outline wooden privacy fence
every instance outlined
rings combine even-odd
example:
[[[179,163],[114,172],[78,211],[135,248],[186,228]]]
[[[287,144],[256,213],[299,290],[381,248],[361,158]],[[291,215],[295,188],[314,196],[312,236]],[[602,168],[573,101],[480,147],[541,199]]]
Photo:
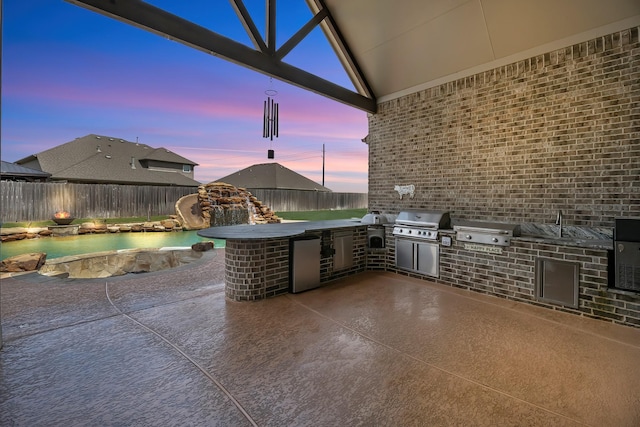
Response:
[[[175,213],[175,203],[180,197],[198,192],[196,187],[96,184],[61,183],[53,182],[26,182],[0,181],[0,222],[38,221],[50,219],[56,211],[67,211],[75,218],[92,218],[145,217],[149,215],[165,215]]]
[[[46,182],[30,182],[0,181],[0,222],[13,222],[38,221],[50,219],[56,211],[69,211],[74,218],[108,218],[145,217],[149,215],[167,215],[175,213],[175,203],[182,196],[197,193],[197,187],[89,184]],[[280,190],[248,189],[254,196],[275,211],[305,211],[310,210],[367,208],[369,196],[365,193],[328,193],[298,190]]]
[[[264,189],[254,189],[248,188],[248,190],[259,200],[268,206],[274,211],[279,212],[304,211],[316,210],[339,209],[347,209],[368,208],[368,193],[347,193],[323,192],[304,190]]]

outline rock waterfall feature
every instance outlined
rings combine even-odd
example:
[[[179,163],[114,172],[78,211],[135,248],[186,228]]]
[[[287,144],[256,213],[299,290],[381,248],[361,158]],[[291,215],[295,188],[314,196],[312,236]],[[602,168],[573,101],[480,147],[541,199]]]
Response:
[[[279,223],[280,220],[271,209],[253,196],[250,192],[243,188],[238,188],[230,184],[219,182],[213,182],[198,186],[198,193],[182,197],[176,204],[176,212],[184,228],[191,230],[227,225]]]

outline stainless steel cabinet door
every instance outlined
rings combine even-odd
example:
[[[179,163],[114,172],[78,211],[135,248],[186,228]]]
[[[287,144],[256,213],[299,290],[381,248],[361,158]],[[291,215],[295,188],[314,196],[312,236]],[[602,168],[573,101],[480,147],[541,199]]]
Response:
[[[293,240],[291,251],[291,278],[290,289],[292,293],[300,292],[318,287],[320,283],[320,238],[315,239],[297,240]]]
[[[347,233],[335,233],[334,238],[334,245],[335,253],[333,259],[335,271],[350,268],[353,266],[353,235],[352,231]]]
[[[430,276],[437,277],[439,273],[438,269],[439,259],[439,247],[437,244],[425,243],[417,243],[417,256],[416,258],[417,262],[416,269],[420,272]]]
[[[414,270],[414,244],[412,241],[403,239],[396,239],[396,267],[400,268]]]

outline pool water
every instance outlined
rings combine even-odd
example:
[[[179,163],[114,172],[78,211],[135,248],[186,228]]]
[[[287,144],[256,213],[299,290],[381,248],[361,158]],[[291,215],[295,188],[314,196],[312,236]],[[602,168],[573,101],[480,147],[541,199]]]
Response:
[[[112,233],[56,237],[47,237],[0,243],[0,260],[17,255],[34,252],[43,252],[47,254],[47,260],[64,256],[90,253],[113,250],[141,248],[188,247],[195,243],[203,241],[214,241],[214,247],[219,248],[226,246],[223,240],[205,238],[197,235],[197,231],[184,231],[180,232],[146,232],[124,233]]]

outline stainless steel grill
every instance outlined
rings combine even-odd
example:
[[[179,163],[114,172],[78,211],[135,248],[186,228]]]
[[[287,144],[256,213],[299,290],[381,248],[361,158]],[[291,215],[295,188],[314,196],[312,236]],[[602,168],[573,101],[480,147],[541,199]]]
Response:
[[[418,239],[437,240],[438,236],[438,229],[450,229],[450,216],[449,212],[416,210],[408,210],[400,212],[396,218],[393,235],[398,236],[409,237]]]
[[[490,245],[503,246],[510,246],[512,236],[516,237],[520,235],[520,225],[492,222],[468,221],[461,221],[453,226],[456,236],[457,241]]]
[[[450,216],[448,212],[416,210],[401,211],[396,219],[393,232],[395,236],[396,254],[396,268],[406,270],[434,277],[439,277],[439,257],[438,230],[450,228]]]

